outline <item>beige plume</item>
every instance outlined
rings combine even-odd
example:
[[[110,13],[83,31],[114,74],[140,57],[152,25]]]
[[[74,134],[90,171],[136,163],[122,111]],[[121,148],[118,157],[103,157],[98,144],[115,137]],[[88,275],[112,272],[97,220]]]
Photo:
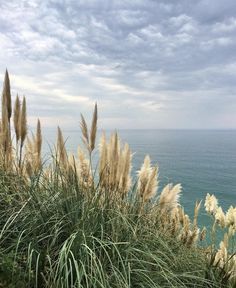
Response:
[[[97,102],[95,105],[93,116],[91,128],[90,133],[90,152],[92,152],[94,150],[95,146],[96,137],[97,129],[97,117],[98,119],[97,110]]]
[[[21,112],[20,115],[20,135],[21,145],[22,147],[25,140],[27,133],[27,123],[26,106],[26,101],[25,96],[23,99]]]
[[[205,200],[205,204],[204,204],[206,212],[211,213],[209,214],[214,214],[216,212],[218,205],[218,201],[214,195],[211,195],[208,193]]]
[[[39,170],[42,164],[41,157],[42,143],[42,139],[41,124],[39,119],[38,118],[37,125],[35,141],[35,151],[37,156],[36,165],[37,170]]]
[[[107,172],[108,170],[108,149],[106,141],[106,136],[104,132],[103,131],[101,138],[99,146],[99,151],[100,155],[99,160],[99,177],[100,185],[103,185],[108,178]]]
[[[7,109],[8,119],[8,123],[10,120],[12,112],[11,97],[10,86],[10,82],[9,75],[7,69],[6,69],[3,88],[2,102],[4,102],[4,104],[2,106],[6,105]]]
[[[20,102],[18,94],[15,101],[14,110],[13,118],[14,122],[14,126],[16,137],[16,141],[18,142],[20,138],[20,116],[21,112],[20,107]]]
[[[158,178],[158,167],[151,167],[151,161],[149,155],[146,155],[143,163],[140,170],[138,172],[138,183],[137,188],[138,196],[139,194],[142,198],[144,202],[149,200],[150,199],[156,194],[158,185],[157,176]]]
[[[64,139],[60,127],[58,127],[57,140],[57,160],[61,168],[65,169],[66,171],[68,164],[67,166],[68,162],[67,153],[66,151]]]
[[[179,204],[179,199],[182,188],[181,184],[176,184],[174,187],[173,184],[167,184],[163,189],[159,199],[159,203],[160,207],[166,209],[164,208],[172,209],[178,206]]]
[[[82,135],[82,139],[87,148],[90,149],[89,145],[89,141],[88,130],[87,124],[82,114],[81,115],[81,120],[80,124]]]

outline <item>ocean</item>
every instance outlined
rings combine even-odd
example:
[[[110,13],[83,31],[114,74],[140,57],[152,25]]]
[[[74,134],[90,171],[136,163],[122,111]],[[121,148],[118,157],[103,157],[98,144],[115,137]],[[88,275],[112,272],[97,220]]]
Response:
[[[168,183],[182,183],[183,190],[180,202],[184,207],[186,212],[192,215],[194,206],[196,200],[204,200],[207,193],[214,194],[218,199],[221,206],[226,209],[231,205],[236,205],[236,131],[232,130],[119,130],[118,133],[123,142],[128,142],[133,153],[132,174],[135,179],[136,172],[140,167],[146,154],[150,155],[153,165],[158,165],[160,170],[159,176],[160,184],[159,192],[164,185]],[[67,149],[72,152],[76,153],[78,144],[81,144],[81,135],[79,131],[73,130],[64,130],[63,133],[66,143]],[[44,152],[48,153],[50,148],[55,141],[56,135],[56,130],[44,129],[44,137],[46,140],[44,143]],[[206,216],[202,205],[200,221],[203,224],[207,223]],[[95,152],[94,161],[96,164],[98,152]],[[109,130],[107,136],[112,132]]]

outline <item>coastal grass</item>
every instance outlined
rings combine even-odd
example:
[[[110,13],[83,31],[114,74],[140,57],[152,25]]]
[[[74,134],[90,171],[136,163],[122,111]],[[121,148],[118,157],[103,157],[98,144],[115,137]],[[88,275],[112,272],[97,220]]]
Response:
[[[149,210],[140,212],[139,203],[119,201],[108,194],[102,194],[96,189],[87,189],[80,187],[74,177],[66,177],[56,170],[52,181],[44,181],[40,175],[35,176],[30,182],[24,182],[19,176],[1,171],[0,176],[0,204],[1,208],[0,227],[0,287],[88,287],[120,287],[153,287],[228,287],[219,274],[214,272],[209,265],[203,252],[199,248],[193,247],[189,248],[169,236],[159,232],[158,221],[150,217]]]
[[[236,207],[230,206],[228,211],[223,211],[214,195],[207,194],[205,202],[205,210],[213,218],[213,225],[208,230],[199,226],[198,218],[201,202],[195,204],[193,220],[185,212],[179,201],[182,190],[181,184],[168,184],[158,192],[159,176],[159,168],[152,165],[149,155],[145,156],[142,166],[133,179],[131,172],[133,155],[128,143],[122,144],[117,132],[112,133],[109,140],[103,132],[99,146],[99,158],[94,167],[93,156],[97,149],[96,145],[98,111],[95,105],[90,128],[82,114],[80,123],[84,148],[79,146],[77,155],[71,154],[66,148],[62,131],[58,126],[57,142],[48,161],[44,162],[42,152],[42,135],[40,119],[38,120],[35,134],[28,135],[26,97],[21,100],[17,95],[12,116],[12,105],[9,76],[6,70],[2,96],[2,115],[0,123],[0,281],[0,287],[70,288],[109,288],[200,287],[204,288],[223,287],[236,288],[236,255],[235,251],[236,219]],[[219,245],[214,241],[218,228],[225,234]],[[207,235],[212,234],[211,242],[202,242]],[[14,130],[11,129],[13,115]]]

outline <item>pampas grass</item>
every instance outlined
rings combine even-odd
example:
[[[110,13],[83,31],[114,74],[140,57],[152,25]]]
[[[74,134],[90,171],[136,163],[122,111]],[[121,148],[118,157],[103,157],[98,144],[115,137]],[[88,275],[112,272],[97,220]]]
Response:
[[[6,69],[5,74],[4,82],[3,86],[2,101],[2,109],[5,105],[7,111],[8,121],[9,123],[10,121],[10,120],[12,112],[11,98],[10,83],[8,71]]]
[[[27,98],[23,97],[22,107],[20,115],[20,137],[21,145],[22,147],[26,138],[27,132],[27,123],[26,106],[26,99]]]
[[[145,202],[149,200],[156,194],[158,185],[157,177],[158,175],[158,168],[156,167],[151,167],[151,161],[149,155],[146,155],[146,156],[140,170],[138,172],[138,185],[137,190],[139,195],[143,200]]]
[[[179,203],[180,194],[182,190],[182,188],[181,184],[177,184],[173,186],[173,184],[167,184],[163,189],[160,196],[159,200],[159,204],[162,209],[173,209],[177,207],[178,207]]]
[[[17,95],[15,102],[14,109],[14,119],[13,117],[14,122],[14,126],[16,138],[17,145],[20,138],[20,114],[21,112],[19,96]]]
[[[22,163],[22,159],[23,155],[22,156],[23,151],[23,147],[27,134],[27,124],[26,107],[26,101],[25,97],[23,97],[22,108],[21,107],[20,120],[20,148],[19,165],[20,170],[21,168]]]
[[[91,153],[94,149],[95,147],[96,136],[97,130],[97,121],[98,117],[97,108],[97,102],[95,105],[93,116],[91,127],[90,134],[90,145],[89,145]]]
[[[80,125],[82,134],[82,138],[84,143],[88,149],[89,151],[89,142],[88,129],[87,124],[82,114],[81,115],[81,120]]]
[[[62,132],[60,128],[61,127],[58,127],[57,132],[57,146],[56,155],[57,155],[56,159],[58,162],[60,167],[66,171],[68,167],[68,161],[67,152],[65,147],[65,143]]]
[[[26,100],[24,96],[21,106],[17,95],[14,107],[13,121],[17,147],[12,146],[11,132],[11,97],[9,76],[6,70],[2,98],[2,114],[0,140],[0,184],[2,216],[0,218],[0,262],[4,275],[5,287],[102,287],[114,287],[118,288],[129,287],[236,287],[236,258],[233,252],[236,227],[236,208],[232,206],[225,213],[214,195],[207,194],[204,206],[206,211],[213,219],[212,231],[199,227],[198,216],[200,212],[201,202],[196,202],[192,220],[185,212],[180,203],[182,188],[181,184],[167,184],[158,195],[159,175],[159,167],[151,165],[151,158],[147,155],[134,180],[131,176],[133,154],[128,144],[122,142],[117,132],[112,133],[109,140],[103,132],[99,146],[98,172],[92,168],[92,155],[96,147],[98,112],[95,104],[90,131],[82,114],[80,125],[85,150],[79,146],[77,155],[70,154],[66,149],[62,131],[58,126],[56,148],[50,163],[42,165],[42,134],[40,121],[38,120],[35,134],[29,137],[27,127]],[[204,247],[198,244],[215,231],[222,228],[225,235],[219,246],[213,242]],[[0,272],[0,287],[2,277]],[[20,149],[18,156],[18,145]]]
[[[41,124],[39,118],[37,122],[37,127],[35,140],[35,144],[36,160],[36,170],[40,170],[42,163],[41,157],[42,145],[42,139]]]

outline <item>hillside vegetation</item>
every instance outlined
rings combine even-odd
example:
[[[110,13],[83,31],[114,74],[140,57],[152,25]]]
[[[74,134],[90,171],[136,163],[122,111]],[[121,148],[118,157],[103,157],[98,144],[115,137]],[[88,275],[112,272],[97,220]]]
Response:
[[[81,117],[81,129],[84,146],[78,148],[77,156],[71,154],[66,150],[62,130],[58,128],[57,142],[52,152],[51,161],[43,162],[41,125],[39,119],[35,134],[28,134],[26,98],[20,99],[19,95],[12,104],[9,76],[6,70],[2,96],[2,118],[0,128],[0,205],[1,209],[0,224],[0,287],[56,287],[60,288],[79,287],[115,288],[194,287],[236,287],[236,257],[235,253],[236,207],[231,206],[227,211],[223,211],[214,195],[206,195],[204,207],[214,223],[210,229],[200,228],[198,216],[201,203],[196,203],[193,220],[188,216],[180,204],[181,184],[168,184],[159,192],[158,187],[158,167],[152,165],[150,157],[146,156],[136,178],[132,180],[131,173],[133,155],[128,144],[123,143],[115,131],[108,140],[104,132],[97,148],[96,144],[98,111],[95,105],[90,128],[82,115]],[[215,242],[217,230],[222,230],[224,236],[219,246]],[[99,149],[99,162],[93,167],[93,153]],[[210,242],[205,240],[207,234]]]

